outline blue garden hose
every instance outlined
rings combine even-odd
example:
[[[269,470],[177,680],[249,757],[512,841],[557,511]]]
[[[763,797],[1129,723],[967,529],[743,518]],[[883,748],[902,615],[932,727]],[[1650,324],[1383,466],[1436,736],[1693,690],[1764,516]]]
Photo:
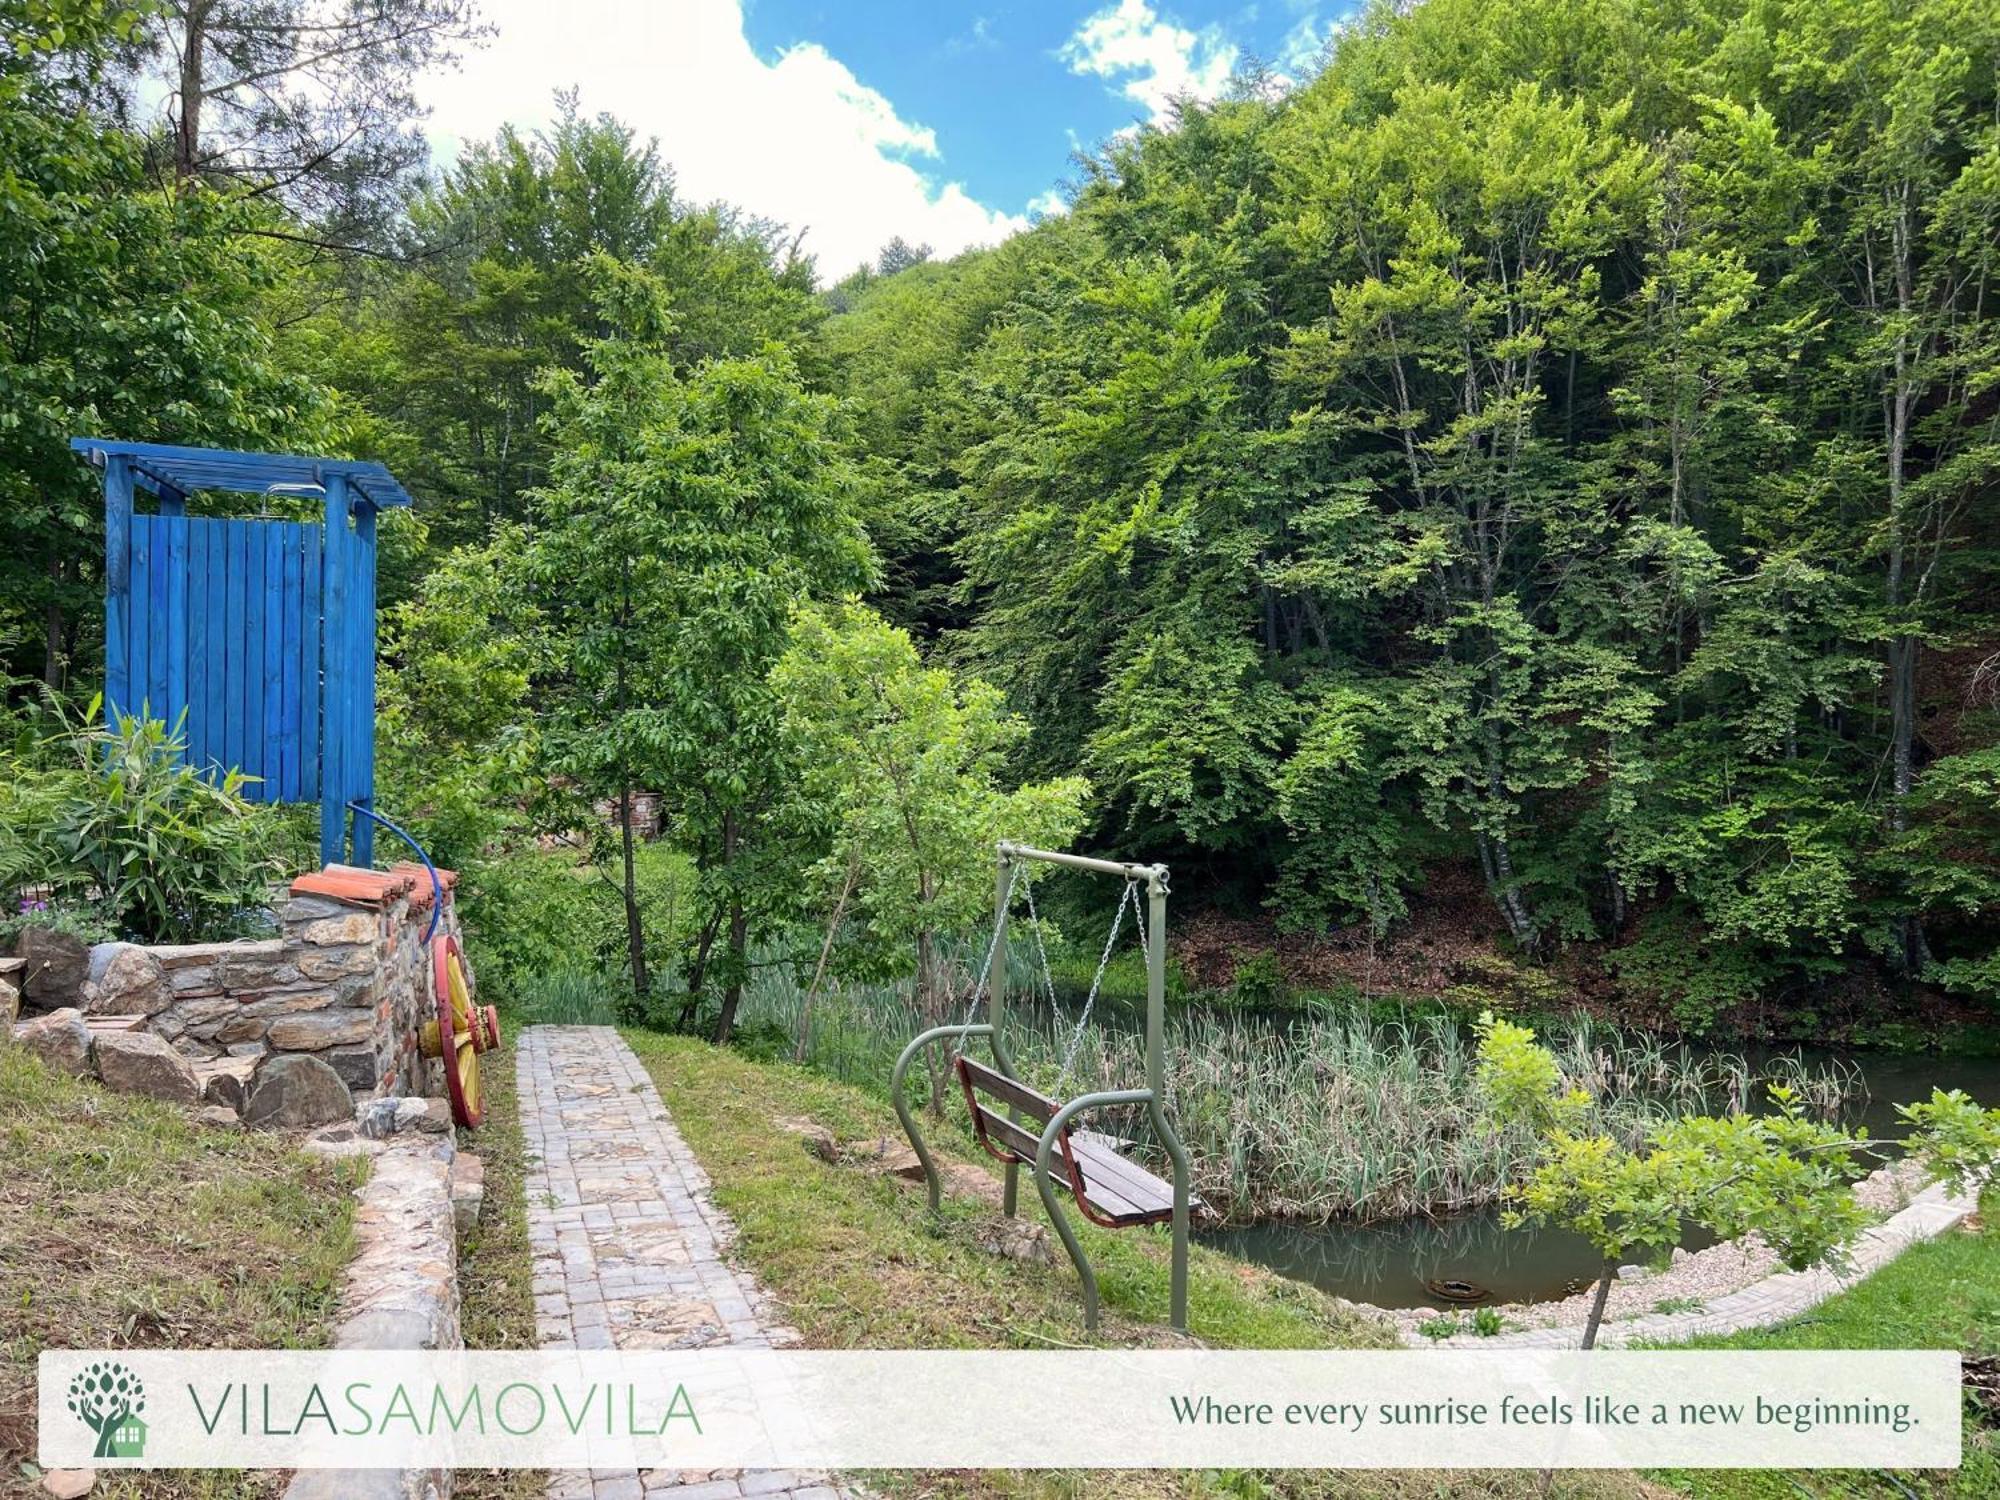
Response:
[[[409,832],[393,821],[358,802],[349,802],[346,807],[351,811],[362,815],[398,836],[414,851],[429,876],[433,891],[432,915],[423,940],[427,949],[441,919],[444,895],[441,881],[428,854]]]

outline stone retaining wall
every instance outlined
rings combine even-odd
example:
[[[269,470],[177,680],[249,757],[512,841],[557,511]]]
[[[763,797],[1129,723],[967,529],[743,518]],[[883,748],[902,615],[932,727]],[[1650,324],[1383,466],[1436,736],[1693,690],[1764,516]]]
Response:
[[[165,1039],[202,1073],[249,1071],[274,1054],[310,1054],[330,1065],[356,1097],[442,1093],[441,1066],[418,1055],[418,1027],[436,1015],[431,969],[423,942],[434,894],[423,867],[402,865],[384,873],[336,866],[296,879],[276,908],[281,935],[263,940],[155,946],[105,942],[89,950],[87,975],[72,1000],[88,1017],[141,1017],[145,1029]],[[452,872],[440,871],[445,905],[438,932],[458,935]]]

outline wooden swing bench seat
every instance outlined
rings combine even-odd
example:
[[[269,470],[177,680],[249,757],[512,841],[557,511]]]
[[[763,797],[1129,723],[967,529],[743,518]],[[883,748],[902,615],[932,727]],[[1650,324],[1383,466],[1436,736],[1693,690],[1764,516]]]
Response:
[[[1064,1125],[1056,1140],[1061,1165],[1050,1173],[1050,1181],[1068,1191],[1085,1217],[1103,1228],[1118,1228],[1169,1221],[1173,1214],[1173,1185],[1123,1157],[1102,1138]],[[1060,1109],[1056,1101],[963,1054],[957,1060],[957,1070],[978,1142],[996,1160],[1024,1165],[1034,1170],[1041,1136],[981,1100],[982,1094],[1046,1127]],[[1190,1210],[1200,1207],[1199,1197],[1190,1197]]]

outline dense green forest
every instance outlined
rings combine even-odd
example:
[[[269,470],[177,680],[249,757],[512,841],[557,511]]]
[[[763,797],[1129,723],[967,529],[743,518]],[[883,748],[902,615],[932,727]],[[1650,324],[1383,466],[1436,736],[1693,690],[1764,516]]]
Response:
[[[389,462],[419,501],[384,532],[383,796],[460,864],[592,822],[586,805],[652,791],[694,876],[663,916],[632,845],[596,849],[622,896],[618,950],[670,1020],[720,992],[724,1026],[753,962],[931,974],[991,897],[983,840],[1006,830],[1169,860],[1179,901],[1289,955],[1327,948],[1448,985],[1413,950],[1476,951],[1513,977],[1548,973],[1642,1019],[1811,1031],[1826,1009],[1978,1015],[2000,996],[2000,11],[1981,0],[1439,0],[1366,10],[1304,81],[1259,74],[1078,158],[1070,209],[994,248],[938,263],[897,241],[873,269],[816,266],[784,228],[676,193],[673,148],[572,108],[546,136],[504,135],[427,177],[395,150],[393,63],[373,96],[380,149],[333,181],[306,151],[296,175],[127,127],[130,76],[188,8],[123,15],[96,0],[0,0],[0,525],[0,645],[25,703],[35,681],[86,698],[98,679],[96,489],[64,447],[71,433],[357,453]],[[442,0],[404,0],[446,47],[471,24]]]

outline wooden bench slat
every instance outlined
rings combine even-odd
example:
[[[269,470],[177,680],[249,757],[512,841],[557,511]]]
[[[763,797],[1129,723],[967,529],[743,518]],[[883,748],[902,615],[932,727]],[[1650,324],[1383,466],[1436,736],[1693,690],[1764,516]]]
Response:
[[[978,1106],[980,1121],[988,1135],[1032,1166],[1035,1160],[1039,1144],[1039,1134],[1031,1132],[999,1112]]]
[[[968,1057],[962,1057],[958,1063],[975,1087],[1046,1124],[1057,1111],[1056,1102],[1007,1076]]]
[[[1066,1190],[1074,1191],[1060,1153],[1065,1146],[1075,1159],[1087,1206],[1100,1220],[1123,1226],[1158,1222],[1171,1216],[1174,1193],[1170,1184],[1118,1153],[1105,1136],[1065,1129],[1058,1141],[1058,1168],[1051,1179]],[[1031,1168],[1036,1161],[1041,1135],[973,1096],[973,1089],[1045,1124],[1058,1110],[1056,1102],[990,1067],[963,1056],[957,1061],[978,1128],[989,1142]],[[1191,1195],[1190,1208],[1200,1202]]]
[[[1170,1183],[1134,1163],[1107,1151],[1072,1140],[1071,1147],[1084,1173],[1086,1182],[1095,1193],[1100,1187],[1109,1187],[1125,1199],[1145,1211],[1171,1211],[1173,1191]],[[1197,1202],[1191,1194],[1190,1206]]]

